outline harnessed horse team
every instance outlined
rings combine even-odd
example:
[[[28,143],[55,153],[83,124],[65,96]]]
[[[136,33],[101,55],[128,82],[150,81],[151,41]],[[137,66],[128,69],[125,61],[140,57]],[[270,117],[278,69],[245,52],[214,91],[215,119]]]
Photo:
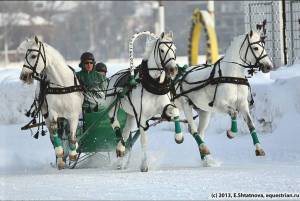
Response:
[[[205,128],[207,128],[211,112],[221,112],[229,114],[232,120],[232,126],[227,132],[227,136],[231,138],[237,133],[236,119],[239,112],[242,114],[247,124],[256,148],[256,155],[261,156],[265,155],[257,136],[254,125],[249,112],[249,105],[248,96],[251,95],[250,86],[246,77],[247,70],[251,73],[260,70],[264,73],[269,72],[273,67],[272,63],[266,52],[260,33],[252,31],[246,34],[237,37],[232,41],[223,58],[212,65],[191,66],[185,69],[179,67],[176,63],[176,50],[172,33],[163,33],[159,36],[149,35],[145,52],[142,63],[134,69],[120,71],[110,77],[106,92],[106,96],[103,102],[105,106],[112,104],[121,93],[122,97],[110,111],[111,125],[120,139],[116,148],[116,153],[120,163],[125,153],[125,144],[133,127],[137,126],[141,134],[142,161],[140,167],[143,172],[148,171],[147,152],[147,138],[148,120],[155,115],[160,115],[164,118],[175,122],[175,140],[178,144],[183,142],[183,135],[181,131],[179,120],[179,111],[183,111],[188,122],[190,132],[198,145],[202,161],[207,166],[211,166],[215,163],[204,141]],[[69,160],[76,160],[77,152],[76,130],[83,100],[84,95],[73,70],[69,68],[61,54],[49,45],[40,41],[35,37],[22,42],[18,50],[26,52],[24,65],[19,78],[25,83],[32,84],[34,79],[38,80],[39,84],[36,90],[37,108],[31,113],[32,117],[38,113],[42,113],[50,134],[50,138],[56,153],[58,170],[64,168],[63,151],[60,140],[57,134],[57,123],[59,118],[64,118],[68,120],[70,127],[70,145]],[[126,126],[121,134],[119,124],[116,114],[121,107],[127,114]],[[199,115],[199,122],[198,129],[193,119],[193,108]],[[123,93],[124,85],[127,86],[128,91]],[[120,84],[120,80],[126,80],[125,84]]]

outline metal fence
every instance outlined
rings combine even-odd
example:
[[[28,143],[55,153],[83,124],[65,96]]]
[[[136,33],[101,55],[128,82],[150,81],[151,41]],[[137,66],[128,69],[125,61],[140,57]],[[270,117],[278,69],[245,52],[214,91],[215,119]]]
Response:
[[[248,31],[256,29],[256,25],[262,23],[263,19],[267,21],[266,28],[266,49],[269,55],[272,59],[276,67],[287,64],[292,64],[299,61],[300,55],[300,0],[288,0],[286,1],[249,1],[244,3],[245,17],[245,30]]]
[[[295,62],[300,62],[300,1],[292,0],[287,2],[286,11],[287,20],[286,21],[287,26],[286,30],[287,36],[286,40],[287,44],[287,54],[288,64],[291,64]]]

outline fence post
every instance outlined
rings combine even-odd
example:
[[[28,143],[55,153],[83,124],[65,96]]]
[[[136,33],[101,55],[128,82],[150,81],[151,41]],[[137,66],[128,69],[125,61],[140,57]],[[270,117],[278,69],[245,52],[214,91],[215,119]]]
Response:
[[[286,4],[285,0],[282,0],[281,2],[282,6],[281,4],[282,12],[282,35],[283,47],[283,51],[284,65],[287,65],[287,47],[286,42],[287,38],[286,37],[286,9],[285,2]]]

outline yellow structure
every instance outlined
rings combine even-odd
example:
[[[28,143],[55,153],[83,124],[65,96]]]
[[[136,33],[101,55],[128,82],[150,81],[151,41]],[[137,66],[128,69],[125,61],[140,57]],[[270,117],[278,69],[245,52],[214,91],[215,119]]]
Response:
[[[198,65],[199,44],[201,32],[202,28],[204,30],[204,34],[206,39],[206,57],[207,63],[211,63],[210,64],[214,63],[219,59],[218,46],[217,38],[214,26],[214,22],[213,15],[207,11],[203,10],[195,9],[193,13],[192,21],[192,25],[190,33],[188,50],[189,60],[189,65]]]

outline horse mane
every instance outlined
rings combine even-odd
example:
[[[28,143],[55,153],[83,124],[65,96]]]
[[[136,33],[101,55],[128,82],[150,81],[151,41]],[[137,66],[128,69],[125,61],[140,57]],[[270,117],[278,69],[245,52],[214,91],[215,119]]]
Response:
[[[143,60],[147,60],[150,56],[151,53],[153,49],[157,39],[158,39],[158,36],[152,35],[150,36],[148,36],[146,40],[145,51],[143,56]]]
[[[30,38],[31,39],[27,39],[22,42],[17,49],[18,52],[21,53],[26,53],[27,49],[32,48],[34,47],[32,46],[36,46],[37,50],[38,49],[38,45],[35,43],[34,39]],[[49,51],[50,53],[49,55],[55,54],[54,58],[51,60],[55,61],[59,61],[61,60],[66,63],[65,59],[64,58],[60,52],[50,45],[44,42],[42,42],[44,45],[45,49],[48,49],[45,51]]]
[[[230,43],[229,45],[225,50],[226,53],[229,49],[236,48],[235,46],[238,45],[237,41],[241,41],[241,43],[244,39],[246,35],[247,34],[249,33],[246,33],[239,35],[233,38]],[[253,36],[258,37],[259,39],[260,35],[258,32],[254,31],[253,32]]]
[[[47,47],[49,52],[49,49],[51,53],[52,51],[55,55],[56,53],[55,58],[56,59],[52,59],[56,61],[60,61],[60,60],[64,62],[65,63],[66,63],[65,59],[59,51],[57,50],[52,46],[48,44],[43,42],[43,43],[46,49]]]
[[[143,56],[143,60],[147,60],[150,56],[155,44],[157,40],[161,36],[153,35],[155,34],[151,34],[151,36],[148,36],[146,42],[145,51]],[[171,36],[168,34],[164,34],[164,36],[162,40],[167,41],[171,41],[173,40]]]

